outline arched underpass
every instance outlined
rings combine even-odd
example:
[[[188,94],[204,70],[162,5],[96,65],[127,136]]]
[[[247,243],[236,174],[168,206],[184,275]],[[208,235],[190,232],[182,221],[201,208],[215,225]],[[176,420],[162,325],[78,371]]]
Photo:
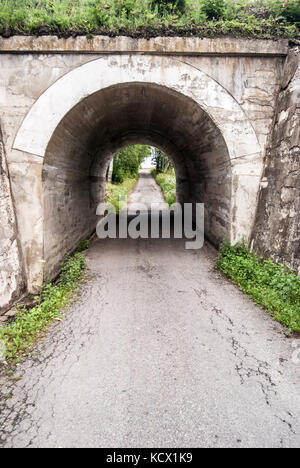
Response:
[[[77,447],[201,446],[256,447],[297,447],[299,443],[299,376],[294,372],[297,354],[280,325],[274,322],[214,270],[216,252],[208,244],[200,251],[184,251],[181,241],[127,240],[126,247],[118,240],[95,241],[85,257],[94,276],[83,285],[79,301],[72,305],[63,321],[55,324],[38,348],[37,359],[29,359],[17,367],[20,380],[1,387],[2,401],[0,414],[1,436],[0,445],[7,447]],[[168,152],[175,164],[178,182],[178,199],[206,202],[206,234],[217,245],[226,232],[232,242],[250,236],[261,175],[263,154],[252,125],[240,103],[244,100],[249,116],[253,96],[248,94],[255,75],[255,94],[264,87],[258,77],[266,65],[246,55],[228,78],[231,84],[239,73],[243,76],[232,95],[224,80],[222,85],[196,67],[184,63],[185,58],[134,56],[124,54],[101,58],[73,69],[48,87],[33,104],[17,133],[13,151],[9,154],[12,190],[16,209],[20,245],[22,249],[28,289],[34,291],[41,282],[41,260],[47,259],[46,272],[54,272],[61,255],[95,227],[95,205],[103,196],[103,170],[113,153],[125,145],[138,142],[154,144]],[[269,86],[270,101],[262,100],[258,112],[259,120],[273,99]],[[226,67],[237,58],[226,57]],[[67,61],[67,54],[59,60]]]
[[[46,262],[46,273],[51,274],[61,262],[62,256],[77,245],[78,241],[87,236],[95,229],[97,204],[104,201],[105,193],[105,174],[111,157],[124,146],[140,143],[156,145],[168,153],[174,163],[177,177],[177,198],[179,202],[204,203],[206,208],[206,236],[217,246],[230,232],[231,194],[231,170],[228,151],[220,131],[205,112],[191,99],[164,87],[146,83],[128,83],[107,88],[96,93],[83,100],[70,111],[57,127],[48,145],[44,161],[43,174],[44,228],[44,258]]]
[[[251,123],[238,103],[224,88],[202,71],[175,58],[138,56],[114,55],[89,62],[69,72],[46,90],[34,104],[22,123],[14,142],[14,155],[27,166],[27,180],[12,179],[12,188],[15,201],[28,290],[33,291],[39,287],[41,280],[41,261],[46,260],[45,273],[53,277],[65,253],[75,247],[76,243],[94,230],[96,223],[96,205],[104,197],[104,174],[110,159],[122,147],[136,143],[152,144],[166,151],[174,162],[177,179],[177,194],[179,202],[200,202],[205,204],[206,214],[205,229],[207,238],[216,246],[227,236],[233,243],[242,238],[250,239],[262,169],[261,149]],[[32,183],[32,190],[28,193],[26,182]],[[25,186],[24,192],[20,191],[20,184]]]

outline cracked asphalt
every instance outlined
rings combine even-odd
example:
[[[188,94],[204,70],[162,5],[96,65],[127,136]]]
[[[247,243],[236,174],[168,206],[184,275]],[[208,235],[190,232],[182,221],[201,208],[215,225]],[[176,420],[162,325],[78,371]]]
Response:
[[[20,380],[0,386],[0,444],[1,448],[36,447],[171,447],[300,447],[300,426],[299,366],[292,361],[293,340],[281,325],[276,323],[214,269],[216,252],[208,243],[199,251],[186,251],[182,240],[96,240],[86,254],[89,278],[82,288],[78,301],[70,307],[62,321],[55,323],[30,356],[17,367],[16,375]]]

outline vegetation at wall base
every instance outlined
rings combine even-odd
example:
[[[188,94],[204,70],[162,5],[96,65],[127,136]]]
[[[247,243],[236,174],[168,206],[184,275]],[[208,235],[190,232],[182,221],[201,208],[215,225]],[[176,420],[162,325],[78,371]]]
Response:
[[[160,172],[158,174],[155,169],[151,171],[151,172],[156,181],[161,188],[163,193],[164,198],[166,202],[170,206],[176,202],[176,176],[174,170],[175,169],[172,169],[168,172],[164,173]]]
[[[52,322],[60,316],[62,309],[66,307],[72,300],[82,278],[85,267],[85,259],[82,254],[77,253],[71,257],[67,257],[62,267],[60,278],[56,284],[48,282],[43,288],[40,297],[36,298],[39,303],[29,311],[25,308],[19,310],[14,321],[3,325],[0,329],[0,340],[4,343],[6,351],[6,362],[13,365],[22,355],[26,355],[32,348],[39,338],[47,329]]]
[[[106,202],[112,205],[115,209],[116,213],[118,213],[122,209],[126,207],[128,197],[130,193],[137,181],[137,179],[127,179],[121,183],[106,183]],[[125,201],[123,201],[119,204],[120,198]]]
[[[180,36],[188,37],[192,36],[205,37],[227,36],[257,38],[299,38],[300,18],[300,0],[145,0],[0,0],[0,35],[7,37],[15,34],[36,35],[57,35],[61,37],[67,37],[79,35],[85,35],[90,36],[100,34],[114,36],[123,35],[133,37]]]
[[[275,263],[269,259],[265,260],[261,260],[255,253],[250,251],[243,242],[232,246],[229,242],[225,242],[221,247],[217,262],[217,266],[218,270],[231,279],[238,285],[240,289],[253,299],[256,304],[261,306],[277,320],[293,331],[300,332],[300,277],[283,265]]]

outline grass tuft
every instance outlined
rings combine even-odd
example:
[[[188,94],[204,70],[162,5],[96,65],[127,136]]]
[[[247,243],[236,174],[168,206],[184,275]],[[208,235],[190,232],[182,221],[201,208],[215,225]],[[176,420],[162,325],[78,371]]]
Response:
[[[170,206],[176,202],[176,178],[174,170],[172,170],[166,173],[157,173],[155,169],[153,171],[152,169],[152,174],[159,186],[161,187],[163,194],[165,200],[169,205]]]
[[[0,340],[4,344],[6,355],[6,361],[13,364],[20,357],[28,353],[41,335],[48,327],[54,319],[58,318],[62,309],[67,306],[78,286],[78,282],[81,280],[85,266],[85,259],[82,254],[77,253],[72,257],[67,257],[62,267],[62,271],[57,285],[49,282],[45,285],[39,298],[38,297],[39,304],[30,310],[24,308],[19,310],[15,320],[0,327]]]
[[[233,280],[239,287],[243,291],[254,300],[255,303],[261,306],[278,321],[286,326],[292,331],[300,332],[300,277],[283,265],[275,263],[269,259],[263,261],[254,253],[249,250],[244,243],[239,243],[232,247],[229,242],[225,242],[221,247],[217,262],[217,267],[219,271]]]

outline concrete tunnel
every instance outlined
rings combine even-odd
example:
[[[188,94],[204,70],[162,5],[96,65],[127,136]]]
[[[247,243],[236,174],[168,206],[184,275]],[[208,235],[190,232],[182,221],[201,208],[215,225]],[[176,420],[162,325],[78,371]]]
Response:
[[[44,236],[44,258],[46,266],[46,274],[53,276],[61,261],[62,255],[76,246],[79,241],[93,232],[97,223],[96,210],[97,204],[105,199],[105,176],[107,167],[114,154],[124,147],[134,144],[149,144],[164,150],[173,162],[175,167],[177,186],[177,202],[205,203],[205,235],[216,247],[227,236],[230,228],[231,194],[231,171],[228,150],[220,131],[204,110],[190,98],[163,86],[137,82],[108,87],[83,99],[62,119],[50,139],[45,156],[43,170]]]

